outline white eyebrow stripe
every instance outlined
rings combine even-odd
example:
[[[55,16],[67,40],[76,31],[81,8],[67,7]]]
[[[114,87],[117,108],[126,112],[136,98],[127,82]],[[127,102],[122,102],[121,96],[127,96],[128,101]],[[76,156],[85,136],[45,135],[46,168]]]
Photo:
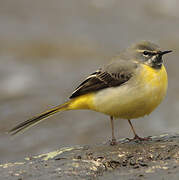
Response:
[[[140,52],[144,52],[145,51],[153,53],[158,53],[158,51],[145,50],[138,49],[135,51]]]

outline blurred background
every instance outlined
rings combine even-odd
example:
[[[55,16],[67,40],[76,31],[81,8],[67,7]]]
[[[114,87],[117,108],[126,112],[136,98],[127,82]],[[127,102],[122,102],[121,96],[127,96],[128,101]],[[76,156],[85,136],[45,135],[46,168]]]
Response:
[[[173,50],[173,53],[164,57],[169,79],[169,87],[167,96],[161,105],[149,116],[132,121],[136,129],[140,136],[158,135],[162,133],[179,131],[179,124],[178,120],[179,114],[179,82],[178,84],[179,74],[178,70],[179,62],[179,1],[175,0],[155,0],[145,1],[141,0],[135,1],[128,0],[124,1],[120,0],[52,0],[39,0],[35,1],[23,0],[0,0],[0,163],[10,161],[18,160],[28,156],[36,155],[40,153],[47,152],[65,146],[69,146],[77,144],[92,144],[104,142],[110,139],[111,135],[111,130],[109,118],[102,114],[86,110],[65,112],[57,115],[42,123],[23,134],[14,138],[9,137],[6,132],[15,125],[34,115],[54,106],[65,102],[72,92],[86,76],[93,72],[103,64],[107,63],[113,55],[117,54],[132,43],[142,40],[149,40],[159,44],[164,50]],[[121,138],[132,137],[132,133],[126,120],[116,120],[115,125],[116,137]]]

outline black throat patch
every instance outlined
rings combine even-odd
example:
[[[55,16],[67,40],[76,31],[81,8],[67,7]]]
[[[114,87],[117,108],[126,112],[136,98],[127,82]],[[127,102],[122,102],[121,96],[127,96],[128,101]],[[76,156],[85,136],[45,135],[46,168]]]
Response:
[[[152,67],[155,69],[160,69],[162,67],[163,61],[162,57],[163,56],[159,55],[153,60],[152,59],[151,66]]]

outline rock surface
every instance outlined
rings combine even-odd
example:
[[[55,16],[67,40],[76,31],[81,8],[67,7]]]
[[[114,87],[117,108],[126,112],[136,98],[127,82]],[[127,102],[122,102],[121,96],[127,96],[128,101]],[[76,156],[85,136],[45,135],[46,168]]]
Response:
[[[40,155],[26,158],[22,161],[12,163],[2,164],[0,166],[0,179],[4,179],[9,180],[13,179],[22,180],[49,180],[66,179],[64,180],[73,179],[104,179],[108,180],[119,179],[128,179],[132,180],[145,179],[153,179],[162,180],[166,179],[179,180],[179,134],[166,134],[156,137],[152,137],[150,141],[136,142],[138,141],[128,141],[127,139],[119,140],[118,144],[114,146],[110,146],[109,143],[86,146],[77,146],[61,148],[55,151]]]

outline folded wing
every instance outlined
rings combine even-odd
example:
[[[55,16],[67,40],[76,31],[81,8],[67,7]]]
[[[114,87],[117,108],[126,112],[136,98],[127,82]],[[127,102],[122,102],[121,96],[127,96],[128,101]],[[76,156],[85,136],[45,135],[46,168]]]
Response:
[[[135,69],[136,67],[137,69],[137,64],[130,61],[122,60],[115,60],[103,68],[98,70],[85,79],[76,89],[72,94],[70,97],[71,98],[72,98],[92,92],[100,90],[105,88],[119,86],[123,84],[129,80],[134,74],[133,73]]]

